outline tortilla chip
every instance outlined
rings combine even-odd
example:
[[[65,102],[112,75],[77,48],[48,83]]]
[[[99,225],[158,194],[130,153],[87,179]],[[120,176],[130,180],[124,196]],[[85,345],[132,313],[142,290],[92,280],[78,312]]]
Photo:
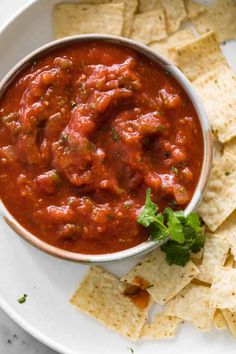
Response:
[[[160,0],[163,7],[165,11],[167,28],[167,32],[170,33],[176,32],[179,28],[181,24],[186,18],[186,12],[183,0]]]
[[[223,155],[223,152],[224,148],[223,144],[218,141],[214,135],[213,137],[213,165],[215,165],[220,159]]]
[[[195,260],[200,261],[201,261],[203,256],[203,250],[202,248],[199,252],[195,253],[191,253],[191,258],[190,256],[191,260],[197,261]]]
[[[59,4],[54,7],[54,16],[55,38],[60,38],[80,34],[98,33],[105,34],[116,35],[118,36],[122,34],[123,20],[124,3],[112,4],[89,5],[73,4],[68,4]]]
[[[211,231],[215,231],[227,218],[236,208],[236,160],[233,159],[230,154],[225,154],[213,168],[211,174],[209,182],[208,187],[198,210],[200,215]]]
[[[222,72],[218,77],[219,79],[218,84],[221,82],[226,90],[222,90],[221,92],[225,92],[223,98],[221,106],[219,101],[215,107],[215,116],[213,116],[214,113],[211,114],[210,118],[212,122],[212,127],[220,142],[225,143],[227,142],[236,136],[236,96],[235,92],[236,88],[236,76],[230,68],[226,67],[224,71],[224,77],[222,77]]]
[[[184,0],[186,10],[188,19],[193,19],[191,18],[195,17],[201,13],[205,11],[205,7],[191,0]]]
[[[92,4],[96,5],[101,4],[109,3],[112,1],[110,0],[80,0],[79,3],[82,4]],[[120,2],[122,2],[121,0]]]
[[[151,11],[140,14],[135,15],[131,31],[130,38],[136,41],[141,42],[146,44],[150,42],[162,39],[167,36],[164,12],[161,8],[160,10]]]
[[[207,7],[205,12],[196,17],[192,19],[194,25],[198,31],[198,32],[202,34],[207,32],[211,30],[215,32],[217,37],[217,41],[221,42],[232,39],[236,39],[236,4],[235,0],[218,0],[215,4]]]
[[[161,5],[161,4],[160,0],[139,0],[139,4],[138,11],[141,13],[147,12],[155,10],[160,9]]]
[[[139,12],[143,13],[145,12],[158,10],[161,8],[163,8],[165,12],[165,15],[167,27],[167,32],[170,33],[176,32],[179,28],[182,22],[186,17],[186,12],[183,0],[140,0],[139,5]]]
[[[236,157],[236,138],[234,138],[232,139],[224,145],[224,153],[229,153]]]
[[[224,317],[231,332],[234,337],[236,337],[236,313],[234,312],[233,312],[226,310],[221,311],[223,312]]]
[[[208,283],[212,282],[216,266],[219,265],[224,265],[227,255],[229,249],[229,245],[227,241],[223,238],[213,234],[206,234],[206,238],[203,253],[203,257],[201,265],[199,267],[199,272],[196,278],[204,282]]]
[[[215,313],[214,320],[214,324],[217,329],[224,329],[228,328],[228,326],[224,316],[221,310],[217,309]]]
[[[211,32],[201,37],[186,44],[169,49],[175,63],[186,75],[193,83],[204,103],[215,133],[220,141],[224,143],[236,136],[236,78],[232,70],[228,65],[224,56],[217,42],[215,35]]]
[[[217,231],[218,235],[225,238],[228,242],[229,243],[231,252],[234,257],[235,261],[236,259],[236,211],[234,211],[224,222]]]
[[[229,253],[224,264],[224,268],[225,267],[233,268],[234,266],[234,259],[233,255]]]
[[[236,311],[236,268],[230,268],[218,266],[215,271],[213,282],[211,288],[211,308],[227,309],[233,312]]]
[[[229,240],[229,234],[235,234],[236,236],[236,211],[234,211],[224,222],[219,228],[217,231],[217,234],[222,237],[228,240]],[[236,240],[235,241],[236,243]]]
[[[194,81],[194,85],[203,101],[214,131],[220,141],[224,143],[236,136],[236,77],[228,64],[220,66],[214,70],[199,78]]]
[[[171,60],[173,56],[171,54],[169,51],[170,48],[181,44],[181,45],[187,43],[196,37],[196,36],[191,28],[187,28],[177,32],[170,36],[165,39],[159,41],[155,41],[148,44],[148,46],[154,50],[158,53]]]
[[[140,279],[144,281],[148,285],[147,290],[155,302],[160,304],[164,304],[172,298],[182,289],[198,274],[198,270],[196,266],[191,261],[187,263],[184,267],[176,265],[168,265],[165,258],[166,258],[165,253],[158,249],[157,250],[148,255],[138,264],[125,276],[120,280],[136,285],[140,285]]]
[[[203,282],[199,280],[196,278],[194,278],[191,282],[191,284],[202,285],[200,286],[209,287],[210,289],[210,284],[208,283]]]
[[[171,49],[174,51],[176,65],[185,73],[185,75],[192,81],[215,69],[219,69],[220,66],[226,63],[226,60],[218,44],[214,33],[211,32],[183,45]]]
[[[124,295],[124,292],[126,285],[114,276],[98,266],[92,266],[80,285],[80,286],[71,299],[71,303],[81,310],[94,317],[110,328],[134,340],[139,338],[142,328],[147,318],[148,311],[148,307],[141,309],[134,304],[128,297]]]
[[[129,37],[131,31],[134,15],[138,5],[138,0],[112,0],[112,3],[119,3],[123,2],[124,4],[124,14],[122,35],[125,37]]]
[[[215,309],[209,307],[210,297],[211,292],[209,288],[204,286],[193,284],[189,284],[179,293],[171,300],[167,304],[166,311],[166,315],[178,317],[184,320],[192,323],[198,328],[202,330],[209,330],[211,326],[213,320]]]
[[[145,324],[142,330],[141,335],[142,338],[155,339],[163,339],[175,337],[176,333],[176,331],[182,320],[176,317],[168,316],[164,314],[157,314],[153,323],[145,323]]]

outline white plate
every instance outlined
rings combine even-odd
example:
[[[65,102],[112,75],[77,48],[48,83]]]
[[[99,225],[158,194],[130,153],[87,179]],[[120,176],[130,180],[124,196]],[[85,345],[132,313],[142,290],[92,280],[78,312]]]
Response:
[[[177,337],[173,340],[153,341],[141,341],[135,344],[106,328],[96,321],[81,313],[69,304],[68,300],[78,285],[87,267],[53,258],[31,247],[22,240],[6,225],[0,217],[0,305],[17,323],[34,336],[52,348],[62,353],[69,354],[114,354],[131,353],[129,346],[134,349],[135,354],[174,354],[196,353],[219,354],[232,354],[235,349],[235,341],[227,331],[213,331],[209,333],[202,333],[189,326],[184,326]],[[1,55],[0,78],[20,59],[27,53],[52,39],[52,7],[59,0],[39,0],[26,7],[13,19],[7,25],[0,33],[0,51]],[[226,44],[223,49],[231,65],[236,69],[235,55],[236,51],[236,42]],[[112,271],[119,275],[123,274],[133,262],[107,267]],[[25,304],[19,305],[16,299],[24,293],[29,294]]]

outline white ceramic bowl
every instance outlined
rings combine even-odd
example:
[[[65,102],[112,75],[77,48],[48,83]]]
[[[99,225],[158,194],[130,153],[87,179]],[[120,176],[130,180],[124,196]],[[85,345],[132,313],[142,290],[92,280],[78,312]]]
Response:
[[[146,46],[125,38],[105,35],[95,35],[82,35],[70,37],[51,42],[34,51],[21,60],[5,77],[0,83],[0,98],[12,82],[16,77],[29,63],[59,47],[62,47],[68,44],[77,43],[91,40],[104,41],[119,44],[133,49],[157,63],[170,72],[172,76],[176,79],[185,91],[192,102],[200,121],[203,135],[204,149],[204,155],[201,173],[197,186],[192,199],[185,210],[186,215],[196,209],[202,197],[207,185],[211,169],[213,152],[211,128],[208,118],[201,101],[196,92],[189,81],[179,69],[164,58]],[[20,236],[28,242],[45,252],[54,256],[69,260],[84,263],[103,263],[120,261],[146,253],[161,245],[159,243],[148,241],[131,248],[118,252],[107,254],[89,255],[71,252],[52,246],[41,240],[24,228],[10,213],[5,206],[0,200],[0,209],[3,214],[6,221],[15,231]]]

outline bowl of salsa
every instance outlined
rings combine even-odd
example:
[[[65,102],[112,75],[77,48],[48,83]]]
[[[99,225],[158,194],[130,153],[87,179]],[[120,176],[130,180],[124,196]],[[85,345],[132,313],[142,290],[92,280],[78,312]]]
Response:
[[[160,211],[169,206],[175,210],[184,210],[187,215],[196,208],[205,189],[211,168],[212,152],[211,128],[201,102],[188,80],[175,66],[146,46],[124,38],[99,35],[81,35],[52,42],[33,52],[16,65],[0,83],[0,186],[1,210],[8,224],[24,239],[45,252],[68,260],[99,263],[121,260],[147,252],[159,245],[149,240],[148,231],[136,222],[145,201],[146,190],[151,188],[152,196]]]

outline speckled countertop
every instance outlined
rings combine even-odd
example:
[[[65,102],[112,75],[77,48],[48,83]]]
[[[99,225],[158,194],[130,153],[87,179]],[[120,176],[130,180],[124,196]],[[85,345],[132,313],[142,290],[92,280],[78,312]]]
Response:
[[[56,352],[48,348],[44,345],[39,342],[27,333],[16,324],[0,309],[0,354],[5,354],[55,354]],[[28,0],[0,0],[0,27],[6,21],[18,10],[27,3],[30,1]]]

